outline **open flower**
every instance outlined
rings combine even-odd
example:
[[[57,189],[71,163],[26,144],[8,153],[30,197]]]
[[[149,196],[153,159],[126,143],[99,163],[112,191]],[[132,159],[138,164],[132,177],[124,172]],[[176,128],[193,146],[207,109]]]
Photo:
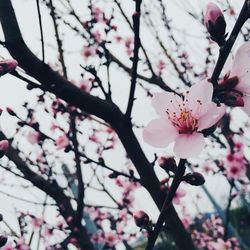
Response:
[[[199,154],[205,146],[204,135],[200,132],[205,129],[209,128],[218,122],[225,112],[225,105],[218,106],[213,102],[212,102],[213,88],[212,84],[205,80],[200,83],[193,85],[183,98],[175,94],[167,92],[157,93],[153,95],[152,102],[153,106],[158,114],[160,115],[160,118],[151,121],[145,128],[143,132],[143,137],[145,141],[153,146],[162,148],[167,146],[175,140],[174,151],[177,156],[181,158],[185,158],[192,157]]]
[[[250,75],[250,41],[245,43],[237,50],[237,51],[234,58],[232,63],[231,68],[224,78],[226,78],[229,83],[233,78],[234,82],[233,91],[230,92],[235,94],[236,99],[234,100],[240,105],[234,105],[237,106],[242,106],[242,108],[246,113],[250,114],[250,81],[249,83]]]

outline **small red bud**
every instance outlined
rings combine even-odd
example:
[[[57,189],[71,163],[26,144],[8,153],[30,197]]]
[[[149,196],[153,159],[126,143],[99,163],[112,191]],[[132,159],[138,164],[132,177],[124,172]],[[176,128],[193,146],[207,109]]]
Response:
[[[168,157],[160,156],[162,157],[158,158],[158,162],[159,166],[167,172],[172,171],[170,172],[175,172],[177,168],[177,165],[175,159],[172,157]]]
[[[135,222],[136,225],[141,228],[144,228],[148,226],[150,221],[148,214],[147,214],[143,211],[141,210],[137,210],[139,211],[135,211],[133,214],[133,215]]]

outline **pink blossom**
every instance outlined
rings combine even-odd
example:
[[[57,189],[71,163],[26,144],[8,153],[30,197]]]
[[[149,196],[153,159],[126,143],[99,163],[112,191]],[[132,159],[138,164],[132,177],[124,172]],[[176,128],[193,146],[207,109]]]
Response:
[[[18,239],[16,247],[17,250],[30,250],[29,246],[26,244],[24,238],[22,238],[22,237]]]
[[[104,235],[105,240],[108,247],[112,247],[116,245],[118,243],[119,239],[119,237],[115,232],[111,231],[112,232],[106,232]]]
[[[16,60],[10,59],[6,59],[1,61],[0,62],[0,75],[3,75],[12,71],[16,68],[18,64]]]
[[[98,7],[96,6],[92,6],[91,10],[93,18],[94,18],[96,22],[102,22],[104,19],[104,14],[102,10]]]
[[[218,122],[225,112],[225,105],[218,106],[212,102],[213,88],[212,84],[205,80],[200,83],[193,85],[183,98],[175,94],[167,92],[158,93],[154,94],[152,101],[153,107],[160,116],[160,118],[151,121],[144,129],[143,134],[144,141],[155,147],[159,147],[162,148],[168,146],[170,143],[175,141],[174,151],[177,156],[181,158],[186,158],[196,156],[201,152],[205,145],[204,135],[200,132],[205,129],[209,128]]]
[[[35,229],[40,228],[40,227],[44,222],[43,218],[39,217],[33,217],[31,223],[34,228]]]
[[[56,140],[57,149],[62,149],[68,146],[69,144],[69,140],[67,136],[66,135],[63,135],[59,136]]]
[[[222,239],[218,239],[216,242],[212,242],[212,241],[208,243],[207,248],[208,246],[208,250],[230,250],[231,245],[230,242],[226,242],[223,240]]]
[[[88,58],[96,55],[96,47],[94,46],[84,46],[81,52],[81,54],[84,58]]]
[[[103,40],[102,37],[101,33],[97,30],[94,32],[93,31],[93,35],[95,39],[95,40],[98,44],[102,43]]]
[[[205,26],[206,26],[208,30],[209,28],[209,22],[210,22],[214,25],[215,25],[217,20],[219,17],[223,17],[222,11],[220,9],[216,4],[210,2],[210,3],[207,4],[204,14],[204,20]]]
[[[55,132],[56,129],[60,129],[60,127],[54,123],[52,121],[50,128],[51,131],[54,132]]]
[[[91,88],[92,85],[91,80],[83,80],[78,83],[80,84],[78,84],[80,89],[85,92],[89,92]]]
[[[157,72],[156,73],[157,75],[161,75],[163,70],[166,68],[166,64],[163,60],[159,60],[158,64],[156,66]]]
[[[191,220],[190,216],[185,216],[181,219],[183,224],[186,229],[188,229],[191,224],[192,221]]]
[[[11,242],[9,242],[0,249],[2,250],[14,250],[13,243]]]
[[[125,42],[126,51],[129,56],[131,56],[131,55],[133,51],[133,49],[134,41],[132,37],[129,37],[125,39],[124,44]]]
[[[123,40],[121,36],[117,35],[114,37],[114,38],[117,43],[119,43]]]
[[[186,195],[186,191],[184,189],[180,188],[178,188],[174,196],[173,201],[174,204],[179,205],[180,203],[180,199]]]
[[[0,143],[0,151],[6,153],[9,147],[9,143],[8,140],[1,140]]]
[[[30,131],[29,132],[27,135],[27,139],[29,143],[33,144],[37,144],[39,142],[40,134],[40,133],[34,130]]]
[[[250,41],[245,43],[237,50],[234,59],[232,63],[231,70],[227,73],[227,77],[230,78],[237,77],[237,81],[238,80],[234,89],[239,92],[240,96],[242,95],[243,102],[243,106],[242,108],[246,113],[250,114],[250,86],[249,82],[250,74]]]
[[[231,161],[233,162],[227,162],[229,163],[225,166],[226,172],[227,177],[233,179],[240,179],[246,176],[246,168],[245,164],[240,163],[236,161]]]
[[[51,237],[53,234],[53,229],[48,227],[49,226],[45,226],[44,236],[47,237]]]

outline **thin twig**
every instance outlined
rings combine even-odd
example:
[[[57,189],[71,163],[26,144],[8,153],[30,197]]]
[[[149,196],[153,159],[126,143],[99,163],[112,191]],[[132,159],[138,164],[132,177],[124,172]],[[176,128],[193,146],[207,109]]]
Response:
[[[37,9],[38,13],[39,22],[40,32],[41,39],[42,51],[42,61],[45,62],[45,55],[44,40],[43,30],[42,21],[40,7],[39,0],[36,0]]]
[[[130,91],[128,104],[126,112],[126,116],[125,114],[127,120],[130,121],[131,118],[130,118],[134,101],[134,95],[136,86],[137,74],[137,70],[139,58],[140,38],[140,16],[141,12],[140,7],[141,9],[141,4],[142,0],[139,0],[135,1],[136,6],[135,8],[135,12],[133,15],[134,35],[134,43],[133,58],[132,71],[131,82],[131,86]]]
[[[64,59],[62,44],[62,42],[59,35],[57,21],[56,23],[56,18],[55,7],[53,6],[53,2],[54,1],[50,0],[50,4],[51,14],[50,12],[53,21],[55,32],[56,39],[58,47],[59,56],[62,67],[64,77],[67,79],[67,72]]]
[[[182,181],[182,178],[185,172],[186,166],[185,168],[186,159],[180,159],[180,161],[175,175],[171,186],[165,200],[159,216],[156,224],[153,231],[150,234],[148,239],[148,243],[145,249],[146,250],[152,250],[154,246],[156,240],[159,234],[161,229],[164,222],[170,206],[172,203],[172,199],[173,199],[177,189]]]

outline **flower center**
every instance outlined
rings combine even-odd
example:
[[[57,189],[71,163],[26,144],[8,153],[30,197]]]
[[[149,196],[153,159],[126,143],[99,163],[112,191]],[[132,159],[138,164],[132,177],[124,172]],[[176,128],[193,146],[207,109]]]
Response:
[[[177,112],[171,112],[167,109],[166,113],[167,113],[169,119],[173,125],[174,126],[178,129],[180,135],[181,134],[191,134],[195,131],[197,130],[198,120],[192,114],[191,110],[187,109],[185,104],[184,101],[182,105],[179,104],[178,107]]]

